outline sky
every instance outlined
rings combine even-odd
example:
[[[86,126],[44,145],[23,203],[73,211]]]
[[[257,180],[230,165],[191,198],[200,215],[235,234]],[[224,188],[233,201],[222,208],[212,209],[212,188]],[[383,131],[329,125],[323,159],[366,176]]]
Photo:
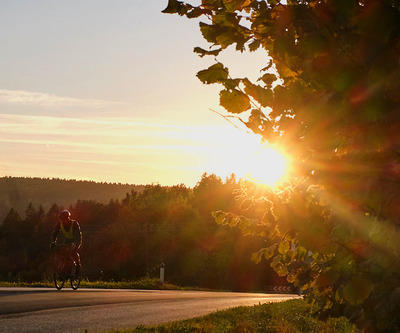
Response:
[[[203,85],[196,77],[197,72],[214,64],[213,59],[201,58],[192,51],[195,46],[208,47],[199,32],[198,21],[161,13],[167,5],[168,0],[1,0],[0,5],[0,109],[0,176],[57,178],[138,184],[159,184],[169,186],[179,184],[194,186],[204,172],[215,173],[223,178],[245,167],[248,153],[258,150],[253,137],[237,129],[212,110],[224,113],[219,104],[219,87]],[[256,72],[267,60],[264,54],[254,54],[250,60],[230,50],[225,59],[238,70],[232,74]]]

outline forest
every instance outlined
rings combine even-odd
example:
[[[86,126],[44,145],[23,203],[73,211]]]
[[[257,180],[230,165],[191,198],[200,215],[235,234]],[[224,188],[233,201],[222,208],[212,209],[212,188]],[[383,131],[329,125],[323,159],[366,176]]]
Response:
[[[281,285],[285,283],[265,262],[257,265],[250,260],[252,253],[266,245],[264,236],[244,236],[240,229],[217,224],[211,212],[219,210],[239,211],[241,202],[235,199],[235,192],[240,186],[234,175],[224,181],[213,174],[205,174],[193,189],[182,185],[168,187],[157,185],[148,185],[126,193],[122,197],[110,199],[108,203],[101,203],[95,200],[87,200],[77,199],[72,205],[64,206],[56,201],[46,210],[40,205],[28,204],[22,215],[14,208],[10,208],[0,227],[0,279],[7,281],[39,281],[51,277],[52,261],[52,254],[49,247],[51,234],[61,209],[70,209],[73,218],[80,223],[83,235],[83,244],[81,254],[84,277],[90,280],[98,279],[119,281],[139,279],[145,277],[158,277],[160,264],[165,263],[165,280],[176,285],[242,291],[265,290],[274,285]]]
[[[70,179],[51,178],[9,177],[0,177],[0,222],[4,219],[9,210],[12,208],[22,215],[30,202],[35,207],[41,206],[47,211],[55,202],[59,205],[68,206],[74,203],[79,199],[84,200],[93,200],[102,203],[107,203],[112,199],[117,198],[121,198],[128,192],[134,190],[139,192],[144,189],[144,185],[137,185],[110,183],[102,183],[91,181],[81,181]]]

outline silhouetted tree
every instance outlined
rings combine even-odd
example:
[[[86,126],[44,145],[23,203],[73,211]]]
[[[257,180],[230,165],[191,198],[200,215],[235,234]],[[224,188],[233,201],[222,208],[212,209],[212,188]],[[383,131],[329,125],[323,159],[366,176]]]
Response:
[[[348,314],[362,328],[368,330],[399,330],[400,255],[398,243],[400,236],[399,224],[400,180],[400,83],[400,2],[396,0],[260,0],[208,0],[193,4],[186,1],[170,0],[164,12],[200,19],[200,30],[209,48],[196,47],[194,51],[201,56],[210,55],[216,58],[215,64],[196,75],[205,84],[221,84],[220,105],[255,133],[262,135],[265,140],[278,145],[292,156],[294,177],[291,184],[278,190],[255,191],[247,186],[242,189],[242,198],[247,208],[243,215],[219,212],[215,214],[217,221],[225,225],[237,225],[248,233],[264,235],[274,243],[254,254],[254,260],[269,259],[276,271],[307,291],[309,297],[330,313]],[[260,64],[260,76],[253,80],[250,76],[232,77],[228,68],[219,61],[219,56],[232,47],[241,52],[262,51],[266,58]],[[388,305],[387,299],[396,300]]]

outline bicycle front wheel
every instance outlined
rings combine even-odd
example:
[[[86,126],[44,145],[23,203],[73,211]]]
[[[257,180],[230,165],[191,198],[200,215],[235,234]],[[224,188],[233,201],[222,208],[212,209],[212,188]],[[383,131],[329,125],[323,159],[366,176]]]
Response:
[[[73,265],[73,271],[71,275],[70,280],[71,286],[73,290],[77,290],[80,284],[81,280],[81,272],[77,272],[78,269],[76,265]]]
[[[65,280],[63,272],[63,267],[61,262],[56,262],[54,269],[54,283],[57,290],[61,290],[63,288],[65,281]]]

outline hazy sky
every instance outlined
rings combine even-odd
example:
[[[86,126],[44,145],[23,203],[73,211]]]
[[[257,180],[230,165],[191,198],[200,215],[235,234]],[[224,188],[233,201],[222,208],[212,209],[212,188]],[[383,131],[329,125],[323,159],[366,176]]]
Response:
[[[193,187],[203,172],[214,172],[223,177],[238,171],[235,167],[249,149],[249,139],[210,109],[222,111],[218,105],[218,87],[203,85],[195,76],[198,71],[212,64],[212,59],[199,58],[193,51],[194,46],[205,46],[196,21],[160,12],[167,6],[167,0],[1,0],[0,5],[0,46],[0,176],[54,177],[140,184],[159,183],[163,185],[185,184]],[[243,71],[249,71],[255,61],[245,62],[233,56],[230,61]]]

